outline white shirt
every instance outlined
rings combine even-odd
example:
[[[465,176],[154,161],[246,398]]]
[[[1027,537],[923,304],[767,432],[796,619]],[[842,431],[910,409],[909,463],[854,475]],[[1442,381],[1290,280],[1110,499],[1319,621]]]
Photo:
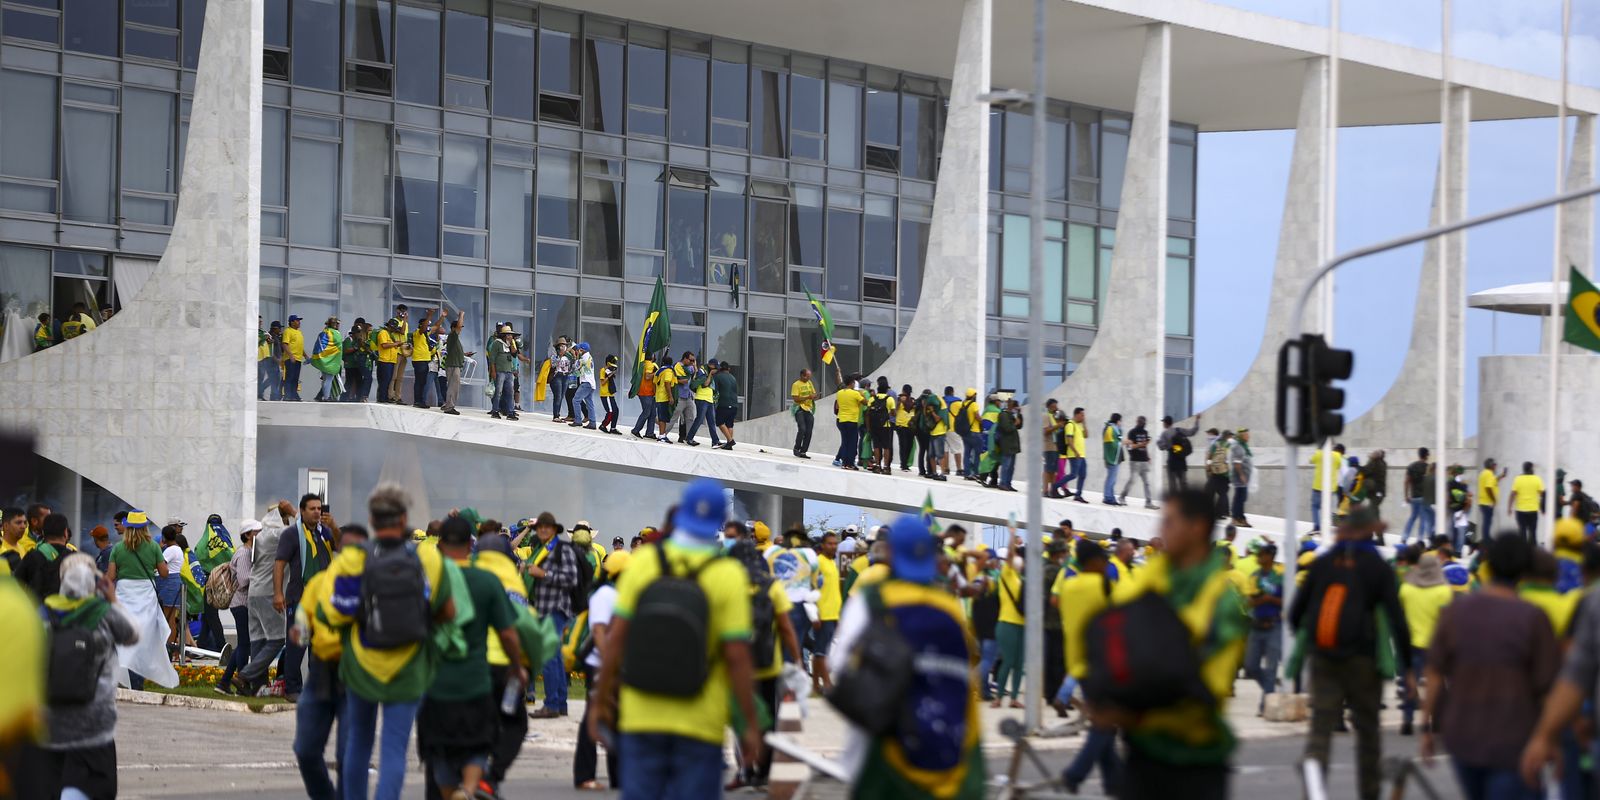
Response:
[[[183,551],[179,546],[175,545],[167,546],[163,551],[163,557],[167,564],[170,575],[177,576],[181,574],[183,559]]]
[[[589,634],[592,640],[595,634],[595,627],[599,625],[610,625],[618,592],[614,585],[608,583],[596,589],[589,599],[589,614],[588,618]],[[585,660],[586,664],[598,670],[601,666],[601,650],[598,641]]]

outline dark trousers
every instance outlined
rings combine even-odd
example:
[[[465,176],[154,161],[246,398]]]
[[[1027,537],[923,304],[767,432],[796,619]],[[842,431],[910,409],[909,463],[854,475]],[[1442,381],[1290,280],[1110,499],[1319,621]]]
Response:
[[[251,644],[248,621],[248,608],[245,604],[229,608],[234,620],[236,632],[235,648],[218,683],[219,686],[226,687],[230,685],[230,681],[235,672],[241,669],[249,662],[251,650]]]
[[[794,450],[795,454],[804,454],[808,452],[811,442],[814,423],[814,413],[799,408],[794,414],[797,428]]]
[[[378,392],[377,401],[381,403],[392,402],[387,389],[391,385],[397,363],[378,362],[376,366]]]
[[[1349,707],[1357,744],[1358,786],[1360,800],[1377,800],[1381,784],[1379,765],[1381,746],[1378,724],[1382,681],[1372,657],[1354,656],[1341,659],[1315,654],[1311,658],[1311,701],[1312,709],[1311,732],[1306,744],[1305,757],[1316,759],[1325,772],[1328,764],[1332,735],[1345,707]]]
[[[655,433],[656,413],[656,403],[653,396],[642,396],[638,398],[641,408],[641,412],[632,428],[632,432],[636,434],[644,433],[653,437]]]
[[[1061,629],[1051,629],[1047,627],[1044,630],[1044,697],[1051,698],[1056,696],[1065,678],[1064,650],[1063,633]]]
[[[1083,746],[1063,774],[1063,780],[1072,792],[1087,779],[1097,765],[1100,770],[1103,792],[1109,796],[1118,796],[1122,777],[1123,765],[1116,746],[1116,734],[1114,729],[1090,727]]]
[[[1539,518],[1539,511],[1515,511],[1515,518],[1518,531],[1521,536],[1530,543],[1536,542],[1536,535]]]
[[[1187,477],[1187,465],[1176,465],[1169,462],[1166,468],[1166,484],[1165,488],[1168,493],[1178,490],[1188,488]]]
[[[917,463],[919,475],[937,474],[937,461],[933,458],[932,447],[932,437],[930,433],[918,431],[915,435],[918,451]]]
[[[303,645],[296,644],[286,638],[284,646],[284,656],[280,666],[280,673],[284,681],[284,690],[286,695],[296,695],[300,693],[302,684],[301,666],[306,650]],[[292,627],[298,603],[285,605],[285,615],[288,625]]]
[[[1232,500],[1232,517],[1237,520],[1245,519],[1245,509],[1248,498],[1249,490],[1247,486],[1233,486],[1232,491],[1233,495]]]
[[[856,422],[841,422],[837,423],[840,434],[841,443],[836,458],[841,461],[843,466],[852,467],[856,466],[860,444],[860,425]]]
[[[1229,768],[1227,764],[1177,765],[1157,760],[1130,746],[1127,763],[1123,771],[1123,783],[1119,796],[1120,800],[1169,800],[1174,797],[1189,800],[1225,800],[1228,795]]]
[[[307,795],[315,800],[338,800],[342,793],[331,776],[325,758],[326,746],[345,701],[344,692],[337,679],[337,664],[313,660],[305,693],[296,706],[296,728],[293,744],[293,750]],[[341,723],[337,731],[336,752],[343,756],[346,733]]]
[[[770,732],[775,731],[778,714],[778,708],[781,701],[781,677],[757,681],[756,689],[757,697],[768,705],[771,723],[763,730]],[[773,759],[773,748],[764,746],[755,774],[758,784],[764,785],[769,778]]]
[[[900,452],[900,465],[903,471],[909,470],[914,449],[915,439],[915,433],[909,428],[902,428],[896,427],[895,432]]]
[[[291,359],[285,362],[285,371],[283,393],[283,400],[300,401],[300,375],[302,367],[302,362]]]
[[[1230,481],[1227,475],[1208,474],[1206,482],[1206,493],[1212,497],[1215,516],[1219,518],[1227,517],[1230,513],[1229,502]]]
[[[600,396],[600,403],[605,414],[600,424],[602,428],[609,428],[614,429],[616,425],[619,413],[619,409],[617,401],[614,396]]]
[[[419,407],[429,407],[429,388],[432,383],[430,378],[429,361],[412,361],[414,385],[414,395],[413,404]]]
[[[207,603],[201,617],[202,627],[196,644],[203,649],[219,651],[225,646],[226,642],[223,632],[218,609]]]
[[[528,717],[520,704],[512,715],[498,714],[499,726],[485,775],[489,782],[497,787],[504,779],[510,766],[519,754],[527,733]],[[510,675],[508,666],[491,666],[491,673],[494,684],[493,695],[497,700],[503,696]],[[611,771],[614,786],[617,774],[608,754],[608,767]]]
[[[595,780],[597,767],[597,751],[596,742],[590,738],[588,731],[588,718],[594,708],[594,702],[586,703],[585,716],[579,727],[573,764],[574,786],[579,787],[587,782]],[[616,742],[607,748],[605,756],[609,786],[613,789],[619,788],[621,775],[618,764]],[[596,675],[594,668],[586,664],[582,667],[586,678],[586,685],[593,687]]]
[[[1479,543],[1486,542],[1493,538],[1493,522],[1495,511],[1495,505],[1480,505],[1479,508],[1481,518],[1478,533],[1478,539]]]
[[[552,418],[557,419],[561,418],[562,405],[566,398],[566,388],[569,377],[568,375],[551,375],[547,383],[552,403]],[[569,415],[572,410],[569,403],[568,410]]]

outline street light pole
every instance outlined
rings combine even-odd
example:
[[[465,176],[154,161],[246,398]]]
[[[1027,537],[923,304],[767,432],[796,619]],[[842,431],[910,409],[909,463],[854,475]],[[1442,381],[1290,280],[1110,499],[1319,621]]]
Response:
[[[1044,687],[1043,672],[1044,655],[1043,640],[1044,596],[1042,551],[1042,483],[1030,478],[1042,475],[1043,440],[1039,432],[1044,426],[1042,315],[1043,299],[1044,229],[1047,151],[1046,47],[1045,0],[1034,0],[1034,80],[1032,104],[1032,150],[1030,170],[1030,291],[1026,381],[1027,413],[1024,420],[1028,427],[1021,430],[1022,446],[1020,473],[1027,477],[1025,572],[1026,637],[1025,642],[1025,729],[1031,734],[1039,729]]]

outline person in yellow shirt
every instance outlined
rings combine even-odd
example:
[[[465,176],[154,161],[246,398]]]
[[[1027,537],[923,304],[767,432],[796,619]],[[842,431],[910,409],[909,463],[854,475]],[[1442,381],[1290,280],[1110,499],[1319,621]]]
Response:
[[[815,401],[820,398],[815,386],[812,382],[812,374],[809,369],[801,368],[798,379],[792,383],[789,394],[792,402],[792,413],[796,422],[797,430],[793,451],[796,457],[807,459],[814,426],[814,409]]]
[[[648,435],[653,438],[651,432],[655,427],[657,421],[656,410],[656,395],[655,376],[657,367],[654,361],[646,357],[640,369],[640,380],[633,390],[640,403],[640,413],[630,432],[636,438],[644,438]]]
[[[404,336],[401,330],[402,322],[397,318],[390,318],[375,336],[376,347],[378,403],[398,403],[398,397],[389,390],[395,379],[401,346]]]
[[[838,535],[830,531],[824,534],[818,547],[818,587],[819,597],[817,601],[818,620],[813,626],[813,680],[815,691],[822,692],[832,689],[831,676],[826,668],[826,658],[837,627],[843,600],[843,592],[838,566]]]
[[[257,395],[259,400],[282,400],[282,375],[280,366],[282,327],[280,322],[274,321],[268,330],[260,330],[261,318],[258,315],[258,378]]]
[[[301,316],[291,315],[288,320],[288,327],[282,332],[282,345],[284,350],[285,366],[283,393],[283,400],[301,401],[299,379],[305,355],[304,348],[304,335],[301,329]]]
[[[782,677],[786,665],[785,652],[791,657],[788,663],[799,664],[802,658],[799,634],[793,626],[791,615],[794,605],[782,583],[773,578],[768,563],[753,543],[741,542],[729,551],[729,558],[744,565],[749,577],[752,602],[763,593],[772,607],[771,630],[765,633],[752,632],[753,640],[763,642],[770,635],[772,642],[770,651],[763,653],[752,650],[755,667],[756,696],[769,708],[771,723],[762,732],[774,731],[784,688]],[[772,754],[771,748],[763,748],[763,752],[753,763],[737,772],[733,782],[724,787],[729,791],[746,786],[764,786],[770,773]]]
[[[1418,559],[1413,551],[1402,555],[1402,559],[1415,558],[1415,563],[1409,565],[1399,589],[1399,599],[1405,616],[1413,650],[1411,662],[1415,681],[1420,680],[1425,664],[1425,658],[1440,616],[1445,608],[1456,596],[1444,576],[1440,559],[1433,553],[1422,553]],[[1412,696],[1402,700],[1402,735],[1413,735],[1413,719],[1417,703]]]
[[[1114,582],[1108,572],[1109,561],[1105,550],[1090,540],[1078,540],[1074,546],[1078,572],[1070,577],[1058,577],[1051,602],[1059,607],[1063,637],[1063,655],[1067,676],[1055,699],[1063,704],[1070,703],[1075,686],[1087,676],[1088,666],[1085,633],[1090,620],[1107,607]],[[1107,795],[1114,795],[1119,786],[1122,763],[1115,746],[1116,728],[1107,726],[1093,726],[1089,730],[1082,748],[1063,774],[1063,780],[1069,792],[1075,794],[1097,765],[1101,767],[1101,779]],[[1067,576],[1069,570],[1063,569],[1059,575]]]
[[[1532,551],[1532,560],[1526,575],[1517,588],[1518,596],[1540,608],[1550,620],[1553,632],[1559,641],[1567,638],[1572,618],[1584,593],[1580,591],[1559,592],[1555,586],[1558,575],[1558,563],[1553,553],[1538,547]]]
[[[859,455],[862,414],[865,404],[865,396],[861,389],[857,387],[858,376],[852,374],[845,377],[844,385],[836,395],[835,403],[836,423],[840,436],[840,445],[833,464],[847,470],[857,470],[857,460]]]
[[[893,424],[895,435],[900,452],[900,470],[908,473],[915,448],[916,437],[914,429],[916,410],[911,384],[905,384],[894,401],[896,409]]]
[[[996,677],[996,693],[990,707],[998,709],[1006,696],[1008,677],[1011,685],[1011,708],[1024,708],[1020,699],[1024,668],[1025,618],[1023,614],[1023,582],[1019,571],[1022,563],[1022,555],[1019,548],[1009,552],[1002,552],[998,588],[1000,612],[996,629],[996,639],[999,645],[1001,661]]]
[[[429,408],[429,387],[433,382],[430,372],[430,365],[433,359],[434,345],[443,329],[442,323],[444,315],[441,308],[438,322],[430,324],[434,314],[433,310],[425,311],[421,320],[415,330],[410,333],[411,357],[414,384],[413,389],[413,405],[418,408]]]
[[[333,582],[331,571],[323,570],[307,581],[287,636],[291,643],[308,649],[307,675],[298,704],[298,722],[294,745],[295,758],[301,766],[308,796],[319,797],[337,796],[334,784],[328,777],[325,753],[329,736],[345,702],[344,692],[338,678],[343,651],[342,635],[318,609],[331,601]],[[358,524],[348,524],[340,527],[341,549],[364,547],[368,539],[367,528]]]
[[[1324,470],[1323,450],[1319,447],[1312,452],[1309,462],[1312,468],[1312,489],[1310,493],[1311,515],[1310,520],[1313,532],[1320,531],[1322,509],[1324,492],[1334,493],[1338,492],[1338,479],[1344,465],[1345,455],[1345,448],[1343,444],[1335,444],[1329,453],[1330,457]]]
[[[1497,463],[1495,459],[1491,458],[1485,460],[1483,468],[1478,477],[1478,490],[1477,495],[1480,517],[1479,535],[1483,539],[1493,535],[1494,529],[1493,525],[1495,510],[1500,498],[1499,483],[1507,474],[1503,468],[1496,474]]]
[[[1063,426],[1061,432],[1061,458],[1067,461],[1068,468],[1066,474],[1052,485],[1052,496],[1060,498],[1070,497],[1081,503],[1087,503],[1082,496],[1082,490],[1087,474],[1085,412],[1082,407],[1076,407],[1072,416]],[[1076,478],[1076,491],[1067,488]]]
[[[657,439],[662,442],[669,442],[667,432],[673,409],[674,389],[677,379],[677,373],[672,362],[670,360],[655,366],[653,381],[655,396],[654,408],[656,413]]]
[[[1534,462],[1523,462],[1522,472],[1513,482],[1509,508],[1514,514],[1519,533],[1530,543],[1537,542],[1536,535],[1539,515],[1544,507],[1544,497],[1545,487],[1541,479],[1534,471]]]
[[[8,564],[11,573],[15,573],[22,558],[38,546],[36,541],[27,534],[28,527],[26,515],[22,508],[7,508],[3,512],[3,521],[0,521],[0,558]]]

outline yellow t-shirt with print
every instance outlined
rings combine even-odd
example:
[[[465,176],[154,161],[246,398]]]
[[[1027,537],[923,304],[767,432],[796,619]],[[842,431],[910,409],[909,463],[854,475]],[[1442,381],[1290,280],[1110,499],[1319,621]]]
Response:
[[[914,407],[912,403],[897,403],[896,411],[894,416],[893,425],[898,428],[908,428],[914,415],[913,411]]]
[[[797,380],[791,385],[790,394],[791,402],[797,396],[803,396],[808,397],[816,393],[814,385],[810,380]],[[801,409],[810,412],[814,411],[814,400],[806,400],[795,404]]]
[[[699,571],[697,579],[705,595],[709,614],[707,630],[711,669],[700,692],[692,697],[681,698],[647,693],[628,686],[621,686],[618,729],[625,734],[668,734],[721,746],[732,708],[727,667],[720,649],[728,641],[748,641],[751,635],[751,614],[748,572],[737,560],[723,558]],[[637,551],[619,580],[614,615],[620,619],[631,619],[643,590],[660,575],[660,563],[652,544]],[[690,547],[668,540],[662,546],[673,572],[683,575],[722,553],[719,546]]]
[[[861,414],[864,398],[860,391],[852,388],[847,388],[839,391],[836,397],[837,407],[837,418],[839,422],[862,422]]]
[[[1532,474],[1525,474],[1515,477],[1512,488],[1516,512],[1538,512],[1540,508],[1540,501],[1545,489],[1542,479],[1538,475]]]
[[[778,625],[777,620],[788,615],[793,608],[793,604],[782,584],[775,580],[768,585],[768,593],[774,608],[774,627]],[[784,663],[782,655],[783,640],[781,633],[774,636],[774,657],[769,667],[756,669],[754,676],[756,680],[769,680],[777,677],[781,674]]]
[[[674,367],[659,368],[654,376],[655,394],[655,400],[659,403],[670,403],[674,397],[673,388],[679,378]]]
[[[1312,469],[1312,481],[1313,491],[1329,491],[1338,489],[1338,478],[1344,464],[1344,458],[1343,454],[1331,451],[1330,466],[1327,473],[1326,481],[1324,481],[1322,468],[1323,452],[1320,448],[1311,453],[1310,462]]]
[[[834,559],[819,555],[817,570],[820,596],[817,602],[819,621],[838,621],[842,605],[841,581],[838,568]]]
[[[385,329],[379,329],[376,334],[377,350],[377,362],[393,364],[398,362],[399,344],[397,337]],[[383,348],[383,344],[395,344],[395,347]]]
[[[1026,619],[1016,605],[1026,602],[1022,599],[1023,582],[1021,577],[1010,564],[1006,563],[1001,568],[998,591],[1000,602],[1000,610],[998,621],[1020,625],[1025,625]]]

